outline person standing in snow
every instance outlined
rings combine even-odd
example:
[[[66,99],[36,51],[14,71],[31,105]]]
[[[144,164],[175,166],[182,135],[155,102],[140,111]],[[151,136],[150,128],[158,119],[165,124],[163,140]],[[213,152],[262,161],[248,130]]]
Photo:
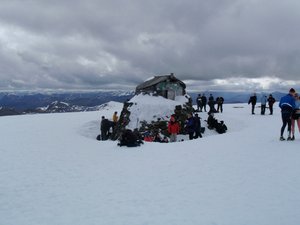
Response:
[[[205,112],[206,112],[207,98],[203,92],[202,98],[201,96],[202,102],[202,106],[203,107]],[[202,108],[200,110],[202,111]]]
[[[267,100],[267,96],[264,94],[262,94],[261,99],[261,115],[265,115],[266,106]]]
[[[270,94],[267,100],[268,102],[269,109],[270,111],[270,115],[274,114],[273,113],[273,106],[276,100],[275,99],[272,95],[273,94]]]
[[[291,140],[295,140],[295,135],[294,137],[295,132],[295,128],[296,124],[297,124],[299,132],[300,134],[300,97],[296,92],[295,97],[295,108],[292,115],[291,125],[291,129],[292,135]]]
[[[223,108],[224,98],[222,97],[217,97],[216,101],[217,103],[217,112],[221,112],[222,113],[223,112]]]
[[[291,88],[289,91],[289,93],[281,98],[279,104],[280,109],[281,107],[282,125],[280,135],[280,140],[282,141],[286,139],[283,136],[286,126],[288,126],[288,136],[287,140],[291,140],[291,118],[293,111],[295,108],[295,100],[294,96],[296,92],[295,89]]]
[[[101,140],[107,140],[109,136],[109,131],[110,125],[108,119],[107,119],[103,116],[102,116],[100,128],[101,132]]]
[[[194,118],[193,118],[192,114],[188,114],[188,119],[186,121],[185,128],[187,133],[188,133],[190,141],[191,140],[192,140],[194,136],[195,128]]]
[[[202,99],[201,94],[199,94],[196,100],[197,106],[197,110],[198,112],[202,112],[202,107],[203,109],[202,103]]]
[[[113,124],[113,131],[115,131],[115,128],[117,124],[119,117],[118,119],[117,111],[115,111],[112,118]]]
[[[212,94],[210,94],[208,101],[209,109],[210,107],[209,112],[211,112],[215,113],[216,111],[214,107],[215,103],[215,102],[214,98]]]
[[[257,100],[256,93],[252,93],[254,94],[249,98],[248,105],[251,103],[252,107],[252,114],[255,114],[254,109],[255,111],[255,107]]]
[[[194,121],[195,127],[194,125],[195,129],[195,134],[194,139],[197,139],[198,137],[202,138],[201,131],[201,123],[200,119],[201,119],[196,112],[194,119]]]
[[[177,136],[180,130],[180,128],[179,124],[176,120],[174,115],[172,115],[169,122],[168,123],[168,131],[170,135],[170,142],[176,142],[177,140]]]
[[[113,122],[116,123],[118,122],[118,117],[117,113],[119,112],[115,111],[112,118]]]

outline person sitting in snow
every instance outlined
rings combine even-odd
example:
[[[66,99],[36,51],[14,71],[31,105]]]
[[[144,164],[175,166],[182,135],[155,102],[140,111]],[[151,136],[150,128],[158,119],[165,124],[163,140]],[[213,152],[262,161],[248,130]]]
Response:
[[[215,127],[217,132],[220,134],[222,134],[226,132],[227,131],[227,127],[224,123],[224,121],[219,121],[221,122],[216,123],[216,127]]]
[[[146,131],[144,134],[144,141],[149,142],[153,142],[153,137],[151,136],[149,131]]]
[[[141,146],[139,145],[144,143],[140,140],[138,138],[130,129],[126,129],[122,134],[120,140],[118,141],[120,141],[118,145],[120,146],[135,147],[139,146]]]
[[[214,129],[216,126],[217,121],[214,117],[214,113],[208,113],[209,117],[208,115],[207,121],[206,119],[208,129]]]
[[[138,130],[136,127],[133,131],[134,135],[137,137],[138,141],[142,141],[143,140],[143,136],[142,135]]]
[[[155,133],[157,134],[154,136],[153,142],[162,142],[162,139],[159,133]]]
[[[169,141],[167,137],[168,136],[164,136],[164,138],[162,140],[163,143],[168,143]]]

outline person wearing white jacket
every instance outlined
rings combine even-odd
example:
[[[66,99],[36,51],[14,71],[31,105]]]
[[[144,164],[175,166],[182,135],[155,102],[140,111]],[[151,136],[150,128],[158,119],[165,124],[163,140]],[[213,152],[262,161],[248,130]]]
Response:
[[[264,94],[262,94],[261,99],[261,115],[265,115],[266,106],[267,100],[267,96]]]

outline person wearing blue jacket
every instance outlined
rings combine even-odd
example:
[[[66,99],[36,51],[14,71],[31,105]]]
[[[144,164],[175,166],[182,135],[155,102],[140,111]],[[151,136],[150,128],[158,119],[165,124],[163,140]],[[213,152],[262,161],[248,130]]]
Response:
[[[281,141],[285,140],[285,138],[283,136],[286,125],[288,125],[288,136],[287,140],[291,140],[291,118],[293,111],[295,108],[295,100],[294,96],[296,92],[292,87],[289,91],[289,93],[281,98],[279,103],[279,107],[281,108],[282,123],[280,138]]]
[[[185,127],[187,134],[188,132],[189,138],[191,140],[194,138],[195,126],[194,118],[192,114],[188,114],[188,117],[185,124]]]

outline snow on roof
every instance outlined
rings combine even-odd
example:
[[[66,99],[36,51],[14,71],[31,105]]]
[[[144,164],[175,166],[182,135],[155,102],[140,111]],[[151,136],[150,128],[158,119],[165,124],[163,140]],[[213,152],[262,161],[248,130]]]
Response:
[[[137,86],[136,89],[137,90],[146,89],[144,88],[150,87],[159,83],[166,81],[166,80],[177,81],[182,85],[183,85],[185,89],[186,85],[185,86],[184,82],[183,82],[178,79],[172,74],[170,75],[165,75],[159,76],[155,76],[150,79],[147,80],[143,83]]]

